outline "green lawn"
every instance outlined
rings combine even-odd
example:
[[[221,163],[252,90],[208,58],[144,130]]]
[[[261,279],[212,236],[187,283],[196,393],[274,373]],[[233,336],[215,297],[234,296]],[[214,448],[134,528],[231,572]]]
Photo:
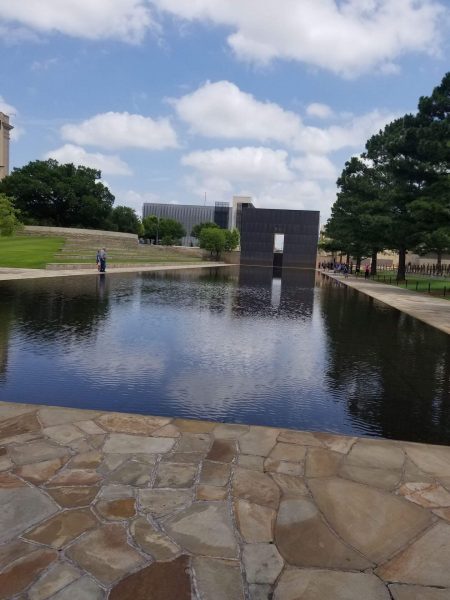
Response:
[[[53,262],[55,253],[61,250],[65,239],[56,237],[19,237],[0,237],[0,267],[27,268],[44,268],[48,262]]]
[[[406,280],[398,283],[398,287],[406,288],[410,290],[425,293],[429,293],[439,295],[444,295],[444,291],[446,295],[450,300],[450,278],[423,276],[415,274],[406,274]],[[380,271],[376,278],[373,280],[382,283],[388,283],[397,286],[396,276],[396,272],[386,272]]]
[[[52,237],[32,237],[19,236],[15,237],[0,237],[0,267],[23,268],[45,268],[48,263],[63,263],[67,264],[80,263],[91,263],[95,268],[95,252],[92,251],[92,258],[86,258],[87,250],[80,247],[80,256],[65,257],[61,252],[65,242],[64,238]],[[108,255],[108,262],[115,264],[158,264],[165,265],[169,264],[201,262],[201,258],[181,254],[175,252],[169,248],[165,251],[159,251],[154,254],[149,251],[148,255],[138,253],[140,249],[136,248],[136,254],[129,256],[121,256],[120,250],[116,250]]]

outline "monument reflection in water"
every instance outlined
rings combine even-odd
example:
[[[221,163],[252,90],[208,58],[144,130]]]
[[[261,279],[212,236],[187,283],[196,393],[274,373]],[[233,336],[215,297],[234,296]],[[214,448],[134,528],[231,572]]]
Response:
[[[0,283],[0,400],[188,417],[442,443],[450,443],[450,337],[390,308],[306,270],[284,269],[281,274],[267,268],[215,269],[76,277]]]

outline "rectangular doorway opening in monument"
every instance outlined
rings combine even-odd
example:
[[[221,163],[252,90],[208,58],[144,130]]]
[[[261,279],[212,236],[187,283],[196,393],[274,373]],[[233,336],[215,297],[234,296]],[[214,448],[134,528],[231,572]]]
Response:
[[[274,236],[273,259],[273,266],[276,268],[281,268],[283,262],[284,240],[284,234],[275,233]]]
[[[274,252],[280,252],[282,253],[284,249],[284,234],[275,234],[274,237]]]

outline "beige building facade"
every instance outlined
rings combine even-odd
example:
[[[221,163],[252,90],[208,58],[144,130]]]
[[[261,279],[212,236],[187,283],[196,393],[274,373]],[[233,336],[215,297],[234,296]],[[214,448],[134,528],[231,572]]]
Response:
[[[4,113],[0,112],[0,180],[9,174],[9,150],[10,132],[13,128],[9,122],[9,116],[5,115]]]

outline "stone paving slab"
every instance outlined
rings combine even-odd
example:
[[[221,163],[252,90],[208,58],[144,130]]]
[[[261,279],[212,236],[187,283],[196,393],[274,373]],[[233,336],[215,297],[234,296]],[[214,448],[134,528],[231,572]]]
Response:
[[[0,506],[0,600],[327,600],[450,600],[450,448],[445,447],[241,425],[5,403],[0,402]]]

